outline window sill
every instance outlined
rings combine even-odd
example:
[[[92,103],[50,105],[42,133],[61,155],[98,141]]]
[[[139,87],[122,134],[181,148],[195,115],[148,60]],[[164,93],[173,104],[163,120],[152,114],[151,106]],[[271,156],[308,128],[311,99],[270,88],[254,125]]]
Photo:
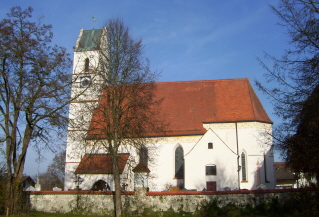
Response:
[[[248,183],[248,181],[241,181],[241,183]]]

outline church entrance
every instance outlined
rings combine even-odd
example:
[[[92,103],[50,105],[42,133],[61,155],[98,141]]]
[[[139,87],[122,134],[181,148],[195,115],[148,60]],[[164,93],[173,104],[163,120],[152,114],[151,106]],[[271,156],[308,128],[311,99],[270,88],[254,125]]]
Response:
[[[96,191],[110,191],[110,187],[107,182],[106,182],[102,180],[98,180],[98,181],[94,183],[91,189],[91,190]]]
[[[216,182],[214,181],[207,181],[206,183],[206,187],[207,191],[216,191]]]

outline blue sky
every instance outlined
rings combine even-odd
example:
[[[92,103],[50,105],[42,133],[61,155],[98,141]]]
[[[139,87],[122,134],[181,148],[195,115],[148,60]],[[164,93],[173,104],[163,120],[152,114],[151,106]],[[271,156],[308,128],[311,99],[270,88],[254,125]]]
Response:
[[[271,119],[276,123],[279,119],[273,115],[272,106],[266,96],[261,93],[254,85],[254,78],[264,82],[264,75],[265,71],[257,61],[257,57],[263,58],[265,51],[279,58],[288,46],[288,36],[283,28],[276,24],[279,20],[272,12],[269,5],[278,5],[278,0],[231,0],[225,1],[213,0],[77,0],[0,0],[0,19],[4,19],[12,6],[20,6],[25,9],[29,5],[34,9],[33,16],[34,20],[44,15],[43,23],[53,25],[54,43],[67,48],[73,58],[73,49],[81,28],[88,29],[100,29],[109,18],[121,18],[129,27],[133,37],[142,38],[145,49],[144,55],[151,60],[151,69],[162,72],[159,81],[173,81],[206,80],[234,78],[249,78]],[[26,174],[35,174],[37,166],[35,159],[37,155],[30,150],[25,169]],[[52,154],[45,152],[46,159],[40,164],[40,170],[44,171],[52,158]],[[91,18],[96,17],[96,22]],[[275,160],[279,160],[277,155]]]

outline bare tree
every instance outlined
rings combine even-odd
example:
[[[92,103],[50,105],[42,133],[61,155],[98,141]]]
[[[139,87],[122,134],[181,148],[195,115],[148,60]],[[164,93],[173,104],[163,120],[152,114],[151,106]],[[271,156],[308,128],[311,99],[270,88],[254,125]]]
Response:
[[[305,107],[306,100],[310,98],[311,94],[317,94],[313,91],[319,84],[319,2],[312,0],[281,0],[278,7],[272,6],[271,7],[275,14],[279,17],[281,21],[279,25],[283,26],[287,31],[290,39],[291,48],[285,51],[284,55],[280,58],[276,58],[266,53],[266,58],[273,62],[273,67],[268,67],[262,60],[258,60],[266,70],[265,77],[267,78],[268,86],[257,81],[256,82],[260,89],[264,91],[271,98],[275,108],[275,114],[282,119],[282,124],[276,127],[274,134],[275,138],[274,142],[281,151],[284,158],[293,169],[301,168],[296,165],[302,162],[296,159],[289,153],[291,149],[287,147],[287,142],[297,131],[302,120],[300,114]],[[304,157],[309,161],[316,160],[317,152],[313,152],[310,148]],[[317,97],[311,97],[312,100]]]
[[[69,56],[65,48],[57,46],[51,46],[51,42],[53,35],[51,31],[51,25],[45,25],[41,23],[41,19],[35,22],[30,21],[33,9],[29,7],[23,11],[20,7],[14,7],[7,15],[9,19],[3,19],[0,23],[0,53],[1,57],[0,82],[0,120],[1,138],[4,138],[6,155],[7,190],[6,211],[10,214],[17,214],[21,209],[21,197],[22,193],[21,182],[27,151],[30,146],[40,142],[47,145],[52,145],[52,136],[57,138],[59,134],[67,124],[67,118],[63,115],[67,114],[66,106],[69,101],[70,83],[71,85],[69,70],[71,63]]]
[[[65,164],[65,159],[66,153],[64,149],[63,151],[57,152],[54,157],[52,161],[49,165],[47,169],[44,173],[39,174],[39,180],[41,185],[41,189],[44,190],[51,190],[55,187],[58,187],[63,189],[64,182]]]
[[[101,85],[102,95],[99,101],[99,105],[95,109],[88,133],[87,139],[90,139],[97,145],[104,148],[112,157],[113,174],[115,186],[115,202],[116,216],[120,216],[122,211],[121,194],[120,175],[118,165],[119,158],[118,154],[124,150],[120,149],[125,145],[129,145],[133,149],[142,150],[145,144],[145,138],[153,132],[162,131],[163,125],[160,120],[155,119],[161,100],[155,100],[155,95],[156,86],[154,82],[158,74],[150,71],[148,60],[143,58],[142,53],[142,41],[133,39],[128,29],[120,19],[114,19],[107,22],[106,27],[106,48],[100,50],[99,66],[97,70],[97,75],[99,82],[91,85]]]

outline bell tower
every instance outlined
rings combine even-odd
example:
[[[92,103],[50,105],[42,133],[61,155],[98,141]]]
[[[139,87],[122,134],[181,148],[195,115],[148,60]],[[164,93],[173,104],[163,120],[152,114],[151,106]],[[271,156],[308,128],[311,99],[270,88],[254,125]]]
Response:
[[[101,85],[98,85],[100,80],[98,75],[99,63],[101,51],[105,46],[105,42],[106,28],[100,29],[87,30],[81,29],[74,51],[74,56],[72,78],[71,101],[69,109],[69,120],[67,138],[65,172],[65,182],[64,186],[66,190],[74,188],[75,184],[73,178],[75,169],[76,169],[85,153],[85,139],[92,115],[93,110],[97,105],[101,91]]]

